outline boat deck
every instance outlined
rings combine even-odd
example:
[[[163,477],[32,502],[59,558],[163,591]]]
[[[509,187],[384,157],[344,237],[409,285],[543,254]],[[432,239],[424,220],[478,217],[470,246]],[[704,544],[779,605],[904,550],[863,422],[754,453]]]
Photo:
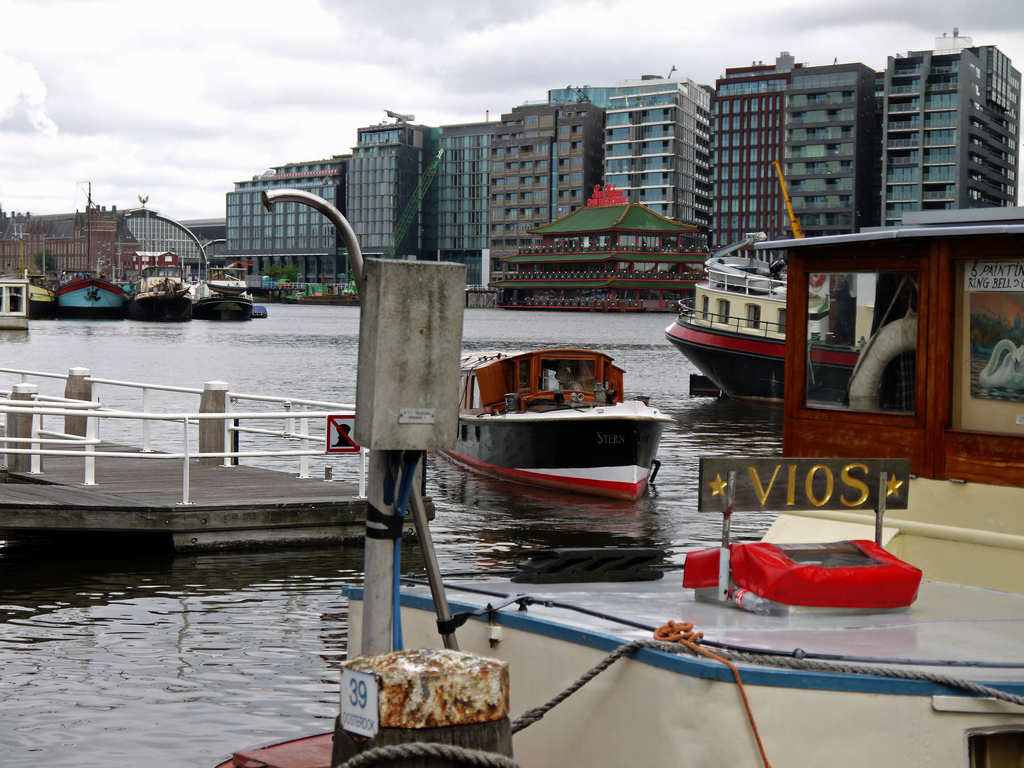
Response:
[[[97,459],[94,485],[85,485],[82,458],[44,456],[42,474],[3,472],[0,488],[0,538],[72,538],[88,534],[149,536],[180,551],[361,541],[365,526],[365,499],[359,498],[356,484],[311,478],[301,479],[291,473],[248,466],[210,466],[194,460],[189,465],[189,505],[182,504],[183,468],[181,461],[147,459],[140,450],[105,443],[99,451],[139,453],[139,457]]]
[[[498,603],[503,596],[527,595],[538,601],[520,613],[515,603],[501,611],[504,620],[530,631],[611,650],[628,641],[653,639],[653,630],[670,621],[691,622],[712,650],[718,645],[758,652],[774,652],[799,657],[878,666],[897,666],[968,678],[1024,684],[1024,596],[933,582],[922,582],[917,599],[910,608],[893,612],[837,613],[821,609],[780,616],[761,616],[733,606],[695,600],[694,590],[681,588],[682,571],[673,571],[656,581],[567,584],[518,584],[503,580],[445,580],[452,614]],[[430,593],[425,587],[406,587],[402,589],[411,606],[422,608]],[[483,593],[460,591],[462,585]],[[612,616],[627,619],[631,624],[619,623]]]

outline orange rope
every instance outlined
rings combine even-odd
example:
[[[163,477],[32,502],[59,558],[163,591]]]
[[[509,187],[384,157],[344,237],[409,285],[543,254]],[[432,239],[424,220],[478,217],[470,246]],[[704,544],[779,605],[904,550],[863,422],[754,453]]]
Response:
[[[730,661],[701,646],[699,642],[703,637],[703,633],[693,631],[694,624],[687,622],[677,622],[670,620],[665,624],[654,631],[654,639],[666,642],[676,642],[699,654],[717,661],[727,666],[732,672],[742,697],[749,721],[765,768],[771,768],[766,755],[740,675],[738,668]]]

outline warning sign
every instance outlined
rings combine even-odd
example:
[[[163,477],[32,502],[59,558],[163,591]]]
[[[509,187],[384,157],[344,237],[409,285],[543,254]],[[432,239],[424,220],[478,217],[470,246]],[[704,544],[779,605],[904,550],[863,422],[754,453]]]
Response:
[[[360,446],[356,444],[352,436],[355,415],[351,414],[327,415],[327,439],[326,452],[331,453],[354,453],[360,451]]]

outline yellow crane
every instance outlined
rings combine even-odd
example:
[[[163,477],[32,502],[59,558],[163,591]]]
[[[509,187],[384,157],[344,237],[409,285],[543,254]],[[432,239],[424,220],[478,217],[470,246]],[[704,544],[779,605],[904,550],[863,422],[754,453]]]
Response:
[[[781,166],[779,160],[775,160],[770,164],[774,167],[778,177],[785,202],[793,236],[795,238],[803,238],[804,234],[798,218],[794,214],[790,198],[785,183]]]

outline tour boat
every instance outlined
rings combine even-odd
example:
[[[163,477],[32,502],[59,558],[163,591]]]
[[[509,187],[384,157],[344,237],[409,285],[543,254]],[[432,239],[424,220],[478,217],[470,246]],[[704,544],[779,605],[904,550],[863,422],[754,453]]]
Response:
[[[1015,209],[1016,220],[969,224],[964,219],[977,211],[950,212],[952,222],[772,243],[788,250],[788,326],[782,457],[704,457],[697,496],[701,514],[721,517],[723,546],[686,552],[683,574],[667,569],[663,578],[626,582],[595,574],[595,583],[555,583],[562,566],[520,569],[518,577],[445,578],[446,608],[460,650],[508,662],[514,755],[520,765],[599,768],[626,765],[744,766],[826,764],[833,766],[1019,766],[1024,756],[1024,421],[1020,415],[1023,391],[982,386],[978,377],[1003,339],[1020,346],[1020,316],[1024,315],[1024,210]],[[815,327],[809,298],[819,283],[847,280],[857,298],[852,331],[865,339],[842,401],[816,388]],[[439,605],[425,584],[404,587],[400,600],[404,647],[441,647]],[[752,508],[778,513],[762,542],[734,542],[728,525]],[[365,594],[350,588],[350,659],[359,655]]]
[[[59,317],[82,319],[125,319],[127,311],[128,294],[118,285],[98,275],[84,275],[80,274],[60,283],[55,292]]]
[[[487,476],[539,487],[635,501],[646,490],[663,430],[673,420],[641,400],[623,398],[623,372],[605,353],[580,349],[551,349],[513,354],[475,353],[462,356],[459,431],[454,449],[442,452],[453,461]]]
[[[189,287],[185,282],[181,268],[173,266],[154,266],[144,268],[129,298],[128,315],[130,319],[167,322],[178,322],[192,320],[192,303],[189,293]]]
[[[0,330],[27,330],[29,326],[29,307],[30,283],[26,278],[10,277],[0,277]]]

